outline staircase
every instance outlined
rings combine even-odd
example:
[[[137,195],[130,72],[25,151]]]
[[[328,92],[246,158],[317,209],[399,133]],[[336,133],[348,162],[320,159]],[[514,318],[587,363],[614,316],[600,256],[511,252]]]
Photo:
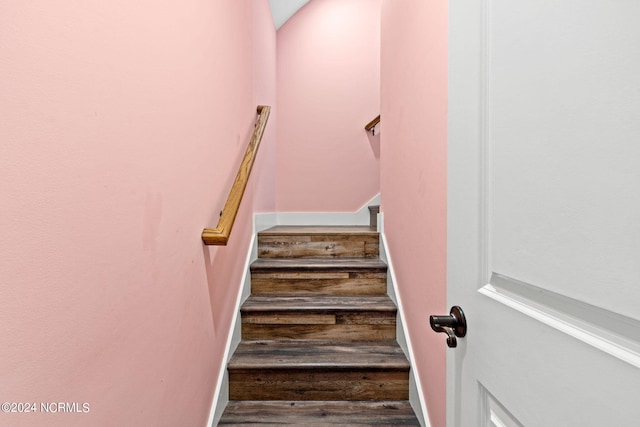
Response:
[[[280,226],[258,233],[258,259],[251,265],[252,293],[241,307],[242,340],[228,363],[229,385],[229,402],[218,425],[249,425],[378,426],[420,425],[409,403],[409,362],[396,341],[396,307],[386,293],[387,265],[379,259],[379,235],[368,227],[295,227]]]

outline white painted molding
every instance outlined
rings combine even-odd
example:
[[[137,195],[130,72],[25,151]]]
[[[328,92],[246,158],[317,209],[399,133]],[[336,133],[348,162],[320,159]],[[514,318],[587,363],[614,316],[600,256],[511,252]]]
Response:
[[[227,364],[230,356],[237,346],[241,338],[241,324],[239,316],[241,303],[247,298],[250,293],[251,288],[250,267],[251,263],[257,258],[257,232],[271,227],[277,225],[277,216],[273,213],[267,213],[265,214],[254,214],[253,230],[245,261],[243,273],[240,283],[241,287],[236,298],[234,312],[222,362],[211,405],[210,412],[206,426],[211,427],[216,426],[228,402],[228,391]]]
[[[406,325],[402,300],[398,291],[396,278],[392,260],[390,255],[387,250],[388,246],[384,231],[384,214],[378,213],[378,226],[380,234],[380,257],[388,266],[387,292],[396,305],[398,310],[397,335],[397,341],[407,356],[411,364],[410,379],[410,402],[422,427],[430,427],[428,412],[423,391],[421,385],[413,349]]]
[[[276,213],[278,225],[311,225],[315,226],[326,225],[369,225],[370,221],[370,214],[368,208],[371,205],[380,205],[380,194],[378,194],[367,202],[356,212],[284,212]]]
[[[480,420],[482,426],[493,427],[523,427],[523,426],[487,389],[482,383],[478,382],[480,403]]]
[[[254,215],[254,234],[258,232],[269,228],[274,226],[278,224],[278,218],[276,213],[260,213]]]
[[[577,339],[633,366],[640,369],[640,321],[560,295],[497,273],[493,273],[489,284],[482,287],[478,292],[523,314]]]

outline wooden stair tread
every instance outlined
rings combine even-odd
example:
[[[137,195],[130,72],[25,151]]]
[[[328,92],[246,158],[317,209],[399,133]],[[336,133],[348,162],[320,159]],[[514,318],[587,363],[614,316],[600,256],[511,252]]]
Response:
[[[395,341],[313,341],[264,340],[260,341],[241,341],[228,364],[228,370],[257,369],[267,370],[272,369],[313,369],[364,370],[368,369],[401,370],[408,370],[410,365],[402,350]]]
[[[258,258],[251,264],[251,272],[267,272],[281,270],[325,271],[329,270],[334,271],[355,271],[368,270],[387,271],[387,265],[379,259],[369,258]]]
[[[420,426],[409,401],[230,401],[222,416],[219,425],[258,425],[262,426],[275,425],[312,425],[317,427],[324,426]]]
[[[391,299],[386,295],[368,295],[364,296],[352,295],[252,295],[242,304],[241,312],[285,311],[302,310],[321,312],[348,310],[349,311],[377,311],[396,312],[397,308]]]
[[[419,426],[418,421],[409,402],[410,363],[396,340],[397,308],[387,294],[387,265],[379,258],[380,234],[368,226],[277,226],[257,234],[257,259],[251,265],[251,294],[241,306],[241,340],[227,364],[229,392],[229,402],[220,420],[219,425],[270,426],[282,425],[345,426]]]
[[[259,232],[258,235],[270,236],[271,235],[339,235],[364,235],[377,236],[379,233],[367,226],[284,226],[280,226],[276,226]]]

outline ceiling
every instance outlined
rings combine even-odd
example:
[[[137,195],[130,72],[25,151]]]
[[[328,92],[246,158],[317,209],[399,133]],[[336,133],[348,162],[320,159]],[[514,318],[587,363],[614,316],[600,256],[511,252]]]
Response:
[[[292,16],[301,8],[311,0],[269,0],[270,6],[276,29],[278,29]]]

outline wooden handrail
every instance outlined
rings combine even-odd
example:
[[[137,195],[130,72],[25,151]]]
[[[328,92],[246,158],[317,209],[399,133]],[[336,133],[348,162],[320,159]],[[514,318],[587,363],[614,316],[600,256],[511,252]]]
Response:
[[[372,131],[377,124],[380,123],[381,117],[379,114],[377,117],[376,117],[365,126],[365,130],[368,131]]]
[[[202,239],[205,245],[227,245],[228,240],[250,175],[257,151],[259,147],[270,112],[271,106],[258,106],[257,111],[259,115],[254,131],[235,179],[234,183],[230,191],[216,228],[205,228],[202,233]]]

